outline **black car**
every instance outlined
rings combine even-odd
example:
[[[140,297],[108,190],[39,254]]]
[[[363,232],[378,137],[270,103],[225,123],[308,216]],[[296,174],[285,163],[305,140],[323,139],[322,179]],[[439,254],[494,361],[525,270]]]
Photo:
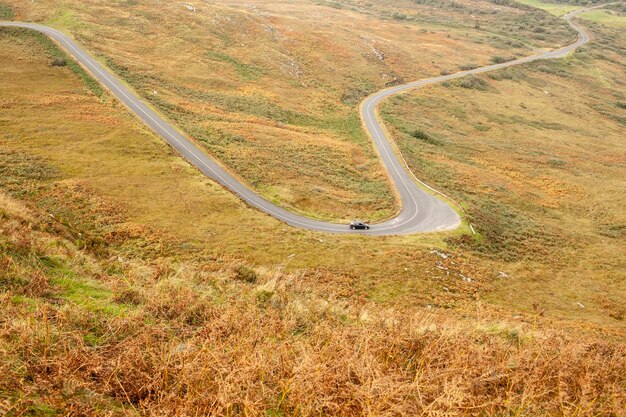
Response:
[[[359,220],[353,220],[350,224],[350,229],[354,230],[357,229],[363,229],[367,230],[371,227],[367,224]]]

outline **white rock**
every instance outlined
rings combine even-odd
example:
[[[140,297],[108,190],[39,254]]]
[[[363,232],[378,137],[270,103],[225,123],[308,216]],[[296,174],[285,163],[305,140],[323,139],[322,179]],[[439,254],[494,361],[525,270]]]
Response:
[[[432,254],[436,254],[443,259],[447,259],[449,256],[449,255],[443,252],[441,252],[437,250],[431,250],[430,253]]]

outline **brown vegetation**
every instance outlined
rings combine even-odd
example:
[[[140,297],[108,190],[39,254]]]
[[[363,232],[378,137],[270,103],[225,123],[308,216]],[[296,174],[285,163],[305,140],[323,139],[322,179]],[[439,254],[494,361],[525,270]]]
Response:
[[[625,98],[615,86],[623,67],[614,32],[597,32],[600,45],[561,63],[538,63],[530,69],[501,72],[471,81],[467,89],[453,84],[395,100],[385,111],[413,170],[463,201],[480,234],[475,237],[465,234],[375,238],[324,235],[292,229],[249,208],[185,164],[74,65],[54,66],[63,56],[43,39],[23,32],[1,30],[0,35],[0,267],[0,415],[329,415],[624,416],[626,359],[623,295],[623,210],[622,141],[613,134],[622,127]],[[257,72],[219,54],[212,57],[248,78]],[[497,133],[499,125],[510,126],[518,153]],[[542,90],[559,96],[556,106]],[[454,99],[472,104],[457,109]],[[395,22],[417,22],[405,11],[406,18]],[[33,5],[43,14],[46,2]],[[587,135],[563,127],[568,123]],[[423,112],[428,120],[413,118]],[[448,110],[433,111],[429,104]]]
[[[337,277],[308,273],[288,274],[275,269],[258,269],[255,283],[237,277],[248,268],[235,261],[215,258],[181,262],[165,258],[114,257],[115,242],[109,241],[104,252],[81,250],[67,238],[73,232],[48,216],[29,209],[3,194],[1,216],[0,309],[0,403],[8,416],[69,414],[76,415],[418,415],[623,415],[626,378],[626,346],[599,339],[574,337],[552,330],[538,330],[539,315],[528,323],[509,324],[482,310],[483,318],[472,322],[419,309],[385,309],[355,297],[336,286]]]

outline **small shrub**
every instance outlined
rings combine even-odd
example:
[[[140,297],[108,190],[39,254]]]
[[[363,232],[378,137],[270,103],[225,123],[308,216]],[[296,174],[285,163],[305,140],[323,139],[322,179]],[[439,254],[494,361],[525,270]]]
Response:
[[[357,87],[351,87],[342,95],[341,100],[344,104],[353,105],[359,102],[371,92],[371,88]]]
[[[501,80],[514,80],[518,78],[518,73],[515,69],[511,68],[506,68],[506,69],[490,73],[488,76],[489,78],[500,81]]]
[[[50,66],[55,67],[64,67],[67,65],[67,61],[62,57],[61,57],[56,56],[52,58],[50,62]]]
[[[537,70],[544,73],[551,74],[561,77],[566,77],[564,78],[570,77],[570,73],[569,75],[567,71],[565,71],[561,68],[552,64],[542,64],[536,66],[536,70]]]
[[[552,158],[548,161],[548,165],[551,167],[562,167],[566,165],[566,162],[561,159],[557,158]]]
[[[442,144],[441,141],[437,140],[427,133],[419,129],[416,129],[409,134],[414,138],[433,145],[437,145],[437,146]]]
[[[494,56],[489,60],[494,64],[496,64],[508,62],[513,60],[515,58],[509,57],[498,56]]]
[[[246,266],[242,265],[235,268],[235,279],[249,283],[255,283],[258,278],[258,274],[252,269]]]
[[[406,20],[407,18],[407,16],[406,15],[401,13],[395,12],[392,17],[396,20]]]
[[[472,63],[468,63],[470,64],[466,64],[459,66],[460,69],[464,71],[469,70],[471,70],[479,67],[479,65]]]
[[[417,139],[424,140],[429,139],[429,135],[424,132],[420,130],[416,130],[411,133],[411,136]]]
[[[552,74],[556,73],[556,70],[553,68],[547,65],[539,65],[535,68],[539,71]]]
[[[485,91],[489,88],[487,82],[480,78],[471,75],[461,79],[457,81],[456,85],[463,88],[469,89],[473,89],[481,91]]]
[[[270,301],[274,295],[274,292],[265,290],[261,290],[256,294],[258,303],[260,307],[265,307]]]

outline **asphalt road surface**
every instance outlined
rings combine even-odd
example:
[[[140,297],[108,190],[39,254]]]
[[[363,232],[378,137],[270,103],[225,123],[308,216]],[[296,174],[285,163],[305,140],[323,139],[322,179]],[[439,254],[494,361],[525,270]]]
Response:
[[[394,151],[376,112],[377,105],[386,98],[400,92],[469,75],[482,73],[543,59],[561,58],[588,42],[590,37],[584,29],[572,21],[575,16],[585,11],[606,6],[605,4],[574,11],[564,16],[574,30],[578,31],[578,40],[574,43],[556,50],[524,58],[447,75],[425,79],[383,90],[368,97],[360,106],[361,116],[397,192],[401,199],[401,212],[394,218],[379,224],[372,224],[370,230],[350,230],[349,225],[320,221],[296,214],[275,205],[240,182],[199,147],[148,106],[140,97],[69,37],[60,31],[39,24],[18,22],[0,22],[0,26],[20,27],[35,30],[48,36],[58,43],[132,111],[138,117],[173,147],[189,162],[206,175],[230,190],[250,205],[294,227],[329,233],[354,233],[372,235],[394,235],[451,230],[457,228],[462,221],[458,213],[423,183],[418,184],[401,159]]]

